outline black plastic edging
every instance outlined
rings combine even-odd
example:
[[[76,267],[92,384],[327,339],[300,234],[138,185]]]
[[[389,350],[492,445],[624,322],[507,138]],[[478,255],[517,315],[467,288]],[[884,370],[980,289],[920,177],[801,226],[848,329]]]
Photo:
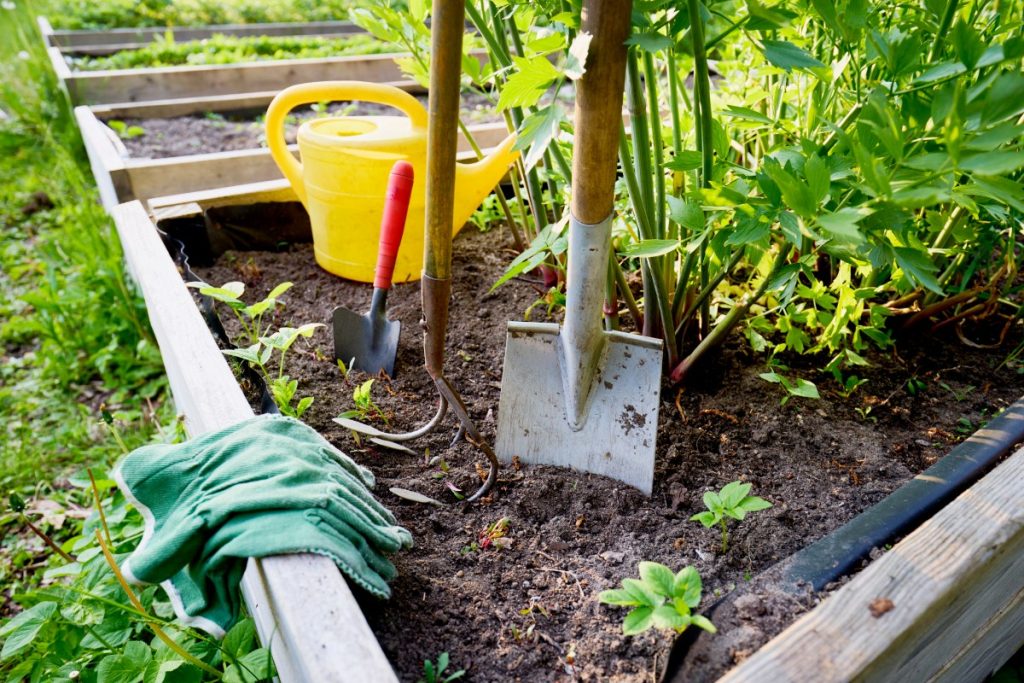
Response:
[[[996,465],[1024,439],[1024,397],[1014,403],[933,465],[904,485],[836,530],[771,567],[748,584],[731,592],[711,605],[703,614],[714,621],[715,612],[723,612],[760,579],[770,578],[774,588],[795,594],[806,593],[808,589],[819,591],[850,573],[876,548],[880,548],[909,533],[966,490]],[[690,628],[678,637],[674,643],[662,677],[662,681],[681,681],[688,654],[699,639],[708,637],[700,629]]]

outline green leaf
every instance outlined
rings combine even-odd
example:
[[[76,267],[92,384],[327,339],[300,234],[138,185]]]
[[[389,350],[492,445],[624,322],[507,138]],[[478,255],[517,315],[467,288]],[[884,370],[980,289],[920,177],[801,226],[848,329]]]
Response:
[[[710,511],[705,511],[691,516],[690,521],[699,521],[707,528],[711,528],[718,522],[719,516]]]
[[[772,125],[776,122],[763,114],[752,109],[745,107],[729,105],[722,112],[723,115],[770,125]]]
[[[180,659],[170,659],[162,661],[154,660],[149,662],[143,676],[143,683],[201,683],[204,673],[198,668]]]
[[[832,213],[825,213],[815,217],[818,223],[835,241],[858,245],[863,243],[865,239],[857,223],[867,215],[864,210],[856,208],[846,207]]]
[[[787,41],[763,40],[765,58],[774,65],[789,71],[794,68],[806,69],[821,68],[826,66],[802,49]]]
[[[702,582],[699,574],[695,568],[688,566],[680,570],[676,575],[674,580],[673,595],[678,598],[683,600],[687,606],[693,609],[700,603],[702,591]]]
[[[648,587],[652,588],[659,594],[667,598],[673,596],[674,574],[667,566],[659,563],[647,561],[642,561],[639,565],[639,573],[642,580]]]
[[[690,622],[689,616],[678,613],[673,605],[663,605],[656,608],[652,614],[652,622],[653,626],[663,629],[670,629],[680,631],[686,628]]]
[[[719,493],[724,508],[729,509],[736,507],[749,493],[753,484],[734,481],[725,485]]]
[[[137,641],[128,642],[122,655],[110,655],[101,660],[97,670],[97,683],[135,683],[141,680],[152,658],[152,652],[147,644]]]
[[[805,379],[797,379],[795,385],[787,387],[787,390],[790,395],[807,398],[815,399],[819,399],[820,396],[815,384]]]
[[[681,242],[677,240],[649,239],[627,245],[620,250],[622,256],[640,258],[650,258],[664,255],[677,250],[680,246]]]
[[[512,107],[526,107],[535,105],[550,85],[561,76],[559,72],[544,55],[531,58],[513,57],[517,70],[507,81],[499,96],[498,107],[499,112]]]
[[[951,39],[956,51],[958,59],[970,70],[975,67],[987,47],[975,29],[963,21],[959,21],[953,28]]]
[[[820,204],[829,193],[830,185],[830,172],[826,163],[821,157],[816,154],[811,154],[806,160],[804,166],[804,172],[813,199],[816,205]]]
[[[253,619],[244,619],[229,630],[225,636],[222,645],[227,658],[232,659],[237,659],[252,649],[256,633]]]
[[[1024,151],[993,151],[974,155],[964,158],[959,165],[962,170],[986,176],[1006,175],[1024,167]]]
[[[720,514],[724,508],[723,502],[717,493],[713,491],[706,491],[703,497],[703,501],[708,510]]]
[[[599,602],[612,605],[629,606],[637,606],[645,603],[637,600],[633,595],[626,591],[621,589],[612,589],[603,591],[598,596]]]
[[[910,280],[938,294],[943,294],[941,286],[934,276],[937,268],[926,254],[914,249],[905,247],[894,247],[896,263]]]
[[[266,299],[275,299],[279,297],[293,286],[293,282],[283,282],[278,285],[267,295]]]
[[[233,664],[226,670],[224,678],[225,683],[256,683],[274,677],[276,673],[269,649],[259,648],[248,653],[239,660],[237,664]]]
[[[702,156],[701,152],[693,150],[683,150],[677,154],[674,158],[665,163],[665,168],[674,171],[685,172],[695,170],[702,167]]]
[[[527,171],[533,168],[543,157],[550,144],[557,139],[561,123],[565,118],[562,107],[556,104],[551,104],[530,114],[524,119],[517,136],[513,149],[518,150],[529,149],[523,160]]]
[[[250,362],[254,364],[260,364],[259,349],[261,345],[257,343],[249,347],[242,349],[226,349],[222,350],[223,355],[239,358]]]
[[[645,631],[653,626],[653,617],[654,607],[645,606],[636,608],[629,613],[624,620],[623,625],[623,631],[624,635],[636,635]]]
[[[674,222],[693,231],[703,230],[705,222],[705,215],[703,210],[699,204],[689,199],[683,199],[670,195],[666,197],[669,204],[669,218]]]
[[[587,32],[580,32],[574,39],[568,50],[566,62],[563,68],[563,72],[567,78],[574,81],[578,80],[585,72],[585,65],[591,41],[593,37],[591,33]]]
[[[0,636],[5,638],[3,649],[0,653],[0,660],[5,660],[22,652],[30,646],[40,631],[54,615],[57,611],[58,605],[54,602],[42,602],[18,614],[0,629]]]
[[[705,617],[701,615],[691,615],[690,620],[691,624],[711,633],[717,633],[717,628]]]
[[[642,605],[655,606],[662,603],[663,599],[655,593],[641,581],[631,578],[622,579],[622,585],[624,590]]]
[[[755,512],[773,507],[772,503],[762,498],[755,496],[746,496],[737,506],[748,512]]]
[[[640,33],[634,33],[626,42],[627,45],[635,45],[641,50],[653,53],[666,49],[672,46],[672,41],[670,37],[655,31],[649,31]]]

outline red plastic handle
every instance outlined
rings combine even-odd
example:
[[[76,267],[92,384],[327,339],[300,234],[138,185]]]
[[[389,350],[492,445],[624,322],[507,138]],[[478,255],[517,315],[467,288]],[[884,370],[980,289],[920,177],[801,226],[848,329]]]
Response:
[[[374,287],[387,290],[391,285],[396,259],[404,231],[414,179],[413,167],[409,162],[402,160],[395,163],[390,173],[385,198],[385,204],[381,228],[377,262],[375,272]]]

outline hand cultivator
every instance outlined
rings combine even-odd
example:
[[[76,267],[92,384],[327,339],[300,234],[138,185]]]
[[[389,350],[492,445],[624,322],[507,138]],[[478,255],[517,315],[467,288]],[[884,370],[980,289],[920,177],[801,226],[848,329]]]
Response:
[[[351,420],[338,420],[339,424],[358,432],[396,442],[410,441],[432,432],[442,421],[450,407],[460,423],[459,434],[481,451],[488,458],[489,470],[485,483],[465,501],[472,502],[486,495],[496,480],[499,463],[494,451],[486,444],[469,415],[461,396],[444,374],[443,365],[451,282],[451,261],[453,212],[455,201],[455,160],[465,6],[461,0],[437,0],[433,7],[426,173],[426,221],[424,239],[424,269],[421,283],[423,314],[425,366],[438,392],[439,400],[437,413],[428,423],[413,431],[401,434],[389,434]]]

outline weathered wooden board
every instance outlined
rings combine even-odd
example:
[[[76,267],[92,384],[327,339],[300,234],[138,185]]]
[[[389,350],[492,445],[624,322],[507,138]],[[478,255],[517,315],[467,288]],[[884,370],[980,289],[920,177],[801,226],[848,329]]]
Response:
[[[290,23],[226,24],[197,27],[120,28],[101,30],[54,30],[46,17],[40,17],[39,22],[49,46],[57,47],[63,52],[69,54],[109,54],[119,50],[143,47],[170,34],[176,42],[206,39],[218,34],[241,37],[258,36],[291,36],[322,37],[341,36],[364,32],[362,29],[348,21],[331,21]]]
[[[271,648],[282,682],[398,681],[340,572],[330,560],[319,555],[304,554],[250,560],[242,585],[243,596],[255,620],[262,644]],[[228,426],[253,415],[223,355],[218,349],[140,201],[117,206],[112,210],[129,270],[145,298],[151,323],[164,360],[177,409],[183,414],[189,434],[197,435]]]
[[[326,80],[354,80],[378,82],[388,82],[405,80],[394,60],[401,54],[367,55],[269,61],[227,65],[207,65],[115,70],[88,72],[70,72],[58,48],[50,48],[52,62],[63,64],[63,73],[58,72],[74,104],[90,104],[119,103],[275,91],[296,83]]]
[[[982,681],[1007,660],[1024,642],[1024,449],[1020,450],[822,603],[720,680],[724,683],[747,681],[831,681]],[[881,607],[886,600],[892,603],[890,610],[873,617],[870,606]]]
[[[135,199],[145,200],[166,195],[175,195],[279,179],[283,176],[266,148],[201,154],[159,159],[133,159],[127,156],[115,134],[97,118],[89,107],[79,105],[75,111],[104,206],[109,209],[120,203]],[[478,145],[487,150],[498,144],[508,134],[504,123],[488,123],[468,127]],[[469,141],[459,132],[459,160],[470,160],[474,158]],[[298,147],[291,144],[290,149],[295,153]]]
[[[137,102],[114,103],[91,105],[91,109],[99,117],[106,119],[175,117],[207,112],[220,112],[265,110],[280,90],[273,90],[260,92],[166,99]],[[402,80],[382,83],[408,92],[425,92],[417,82],[409,80]]]

